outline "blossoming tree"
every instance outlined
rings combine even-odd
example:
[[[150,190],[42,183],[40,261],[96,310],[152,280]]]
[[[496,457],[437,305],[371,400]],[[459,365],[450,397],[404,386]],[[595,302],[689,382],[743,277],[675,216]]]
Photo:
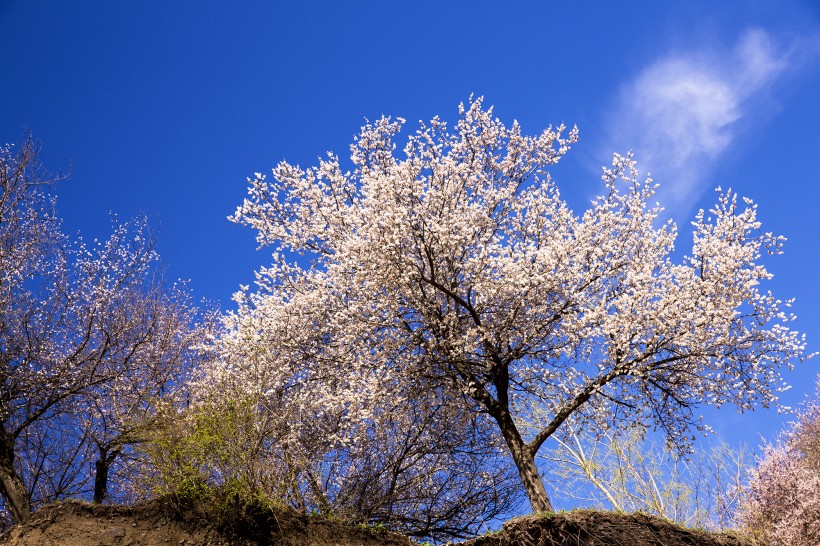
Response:
[[[752,472],[738,516],[739,521],[749,530],[774,544],[783,544],[791,546],[811,546],[816,544],[820,535],[820,464],[820,404],[816,398],[807,403],[797,414],[797,420],[772,443],[764,445],[762,457]]]
[[[147,268],[129,271],[130,280],[121,279],[117,298],[109,301],[106,314],[119,319],[121,326],[111,335],[116,335],[117,343],[128,348],[128,353],[120,357],[112,355],[101,368],[99,376],[104,379],[86,387],[80,394],[77,406],[78,419],[95,451],[93,501],[99,503],[109,498],[109,479],[113,477],[114,485],[123,490],[134,486],[134,476],[121,477],[116,475],[142,471],[143,456],[133,448],[146,441],[155,425],[158,406],[171,400],[200,360],[199,348],[210,332],[213,313],[200,313],[182,282],[167,286],[161,274]],[[133,234],[119,229],[109,241],[109,251],[96,259],[109,267],[117,262],[109,252],[119,245],[110,244],[116,239],[123,246]],[[100,298],[97,305],[107,300]]]
[[[351,421],[367,420],[374,399],[402,396],[402,383],[411,380],[449,389],[453,403],[492,417],[517,468],[534,512],[553,509],[533,457],[570,416],[581,427],[620,427],[629,423],[662,428],[674,444],[686,445],[689,425],[699,425],[695,406],[733,404],[742,409],[773,403],[782,381],[778,370],[803,356],[804,343],[781,308],[786,305],[758,287],[771,276],[759,260],[762,251],[779,252],[781,238],[760,231],[754,204],[722,191],[713,210],[696,214],[691,252],[677,261],[671,257],[677,231],[673,222],[659,222],[660,207],[649,204],[655,188],[651,180],[639,181],[632,158],[617,156],[603,175],[603,194],[580,216],[569,209],[547,172],[577,140],[577,131],[550,127],[537,136],[525,136],[517,123],[505,127],[478,99],[460,107],[460,119],[452,130],[437,117],[409,136],[401,154],[393,143],[405,120],[384,118],[364,126],[351,148],[353,172],[346,172],[334,154],[307,169],[281,162],[270,180],[258,173],[232,220],[255,227],[259,244],[273,246],[273,265],[258,272],[258,288],[235,315],[247,343],[265,353],[256,366],[269,378],[289,377],[290,396],[310,398]],[[544,417],[530,435],[521,434],[537,408]]]
[[[55,180],[47,176],[37,162],[38,146],[29,138],[18,147],[0,147],[0,497],[0,502],[16,524],[27,520],[35,506],[84,490],[88,486],[90,459],[96,458],[96,498],[104,498],[109,470],[124,445],[134,441],[129,432],[132,420],[125,418],[125,407],[135,414],[134,405],[121,404],[126,389],[139,390],[150,384],[160,388],[180,365],[180,355],[193,345],[191,334],[193,309],[183,291],[165,286],[156,272],[155,241],[144,219],[116,226],[109,239],[92,244],[71,240],[62,233],[53,198],[45,190]]]

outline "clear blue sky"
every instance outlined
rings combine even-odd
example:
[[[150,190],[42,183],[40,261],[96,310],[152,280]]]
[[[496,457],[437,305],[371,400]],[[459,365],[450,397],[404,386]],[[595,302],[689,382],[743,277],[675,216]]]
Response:
[[[161,227],[159,250],[174,276],[190,279],[195,294],[231,307],[230,296],[269,255],[255,250],[254,232],[225,220],[245,196],[246,176],[271,169],[281,158],[307,165],[329,149],[343,154],[364,119],[387,114],[414,120],[455,116],[457,104],[473,93],[484,96],[503,120],[518,119],[526,131],[537,132],[550,123],[578,124],[582,139],[554,175],[577,211],[599,190],[599,166],[615,151],[635,150],[639,161],[663,186],[661,198],[684,232],[696,208],[710,206],[715,185],[729,186],[759,202],[764,228],[787,236],[786,254],[766,261],[776,276],[770,287],[781,298],[797,297],[798,327],[807,333],[810,350],[820,350],[820,240],[820,4],[817,0],[630,2],[411,2],[141,2],[0,0],[0,142],[19,142],[26,127],[44,144],[42,159],[51,170],[71,168],[72,178],[57,189],[66,230],[89,238],[107,235],[110,211],[125,219],[144,211]],[[770,437],[785,420],[770,411],[741,416],[722,411],[709,414],[712,425],[729,439],[758,443],[759,434]],[[788,377],[796,387],[783,398],[791,404],[811,392],[820,357]]]

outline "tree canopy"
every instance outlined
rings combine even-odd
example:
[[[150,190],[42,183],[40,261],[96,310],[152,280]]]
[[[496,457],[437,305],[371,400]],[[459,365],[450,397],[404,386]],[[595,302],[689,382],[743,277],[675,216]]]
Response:
[[[771,276],[760,260],[762,252],[779,253],[783,238],[761,231],[754,203],[720,190],[715,207],[695,215],[691,251],[680,259],[673,254],[678,231],[673,221],[660,221],[661,207],[650,203],[656,187],[651,179],[639,180],[633,157],[615,155],[611,167],[603,170],[602,192],[582,214],[573,213],[547,172],[578,139],[577,130],[551,126],[536,136],[525,136],[517,123],[507,127],[478,99],[469,101],[453,129],[436,117],[409,136],[400,153],[394,142],[405,120],[385,118],[365,125],[351,146],[352,170],[346,171],[333,153],[306,170],[283,161],[273,171],[272,181],[260,174],[249,180],[249,195],[232,219],[256,228],[259,244],[273,247],[273,264],[257,273],[258,290],[240,293],[229,336],[245,345],[262,393],[287,388],[293,404],[342,415],[351,427],[370,419],[380,400],[402,398],[404,385],[424,382],[429,388],[446,389],[453,404],[493,419],[511,455],[535,512],[552,509],[533,457],[570,417],[578,428],[607,429],[636,424],[664,429],[671,444],[686,447],[690,426],[700,426],[696,406],[733,404],[743,410],[774,403],[783,384],[779,371],[804,355],[804,339],[789,327],[788,303],[760,289]]]

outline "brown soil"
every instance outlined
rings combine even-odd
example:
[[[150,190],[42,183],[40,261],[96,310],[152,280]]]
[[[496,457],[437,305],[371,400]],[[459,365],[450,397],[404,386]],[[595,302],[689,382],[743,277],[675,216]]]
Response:
[[[192,507],[182,507],[167,500],[159,499],[131,507],[94,505],[70,501],[53,505],[39,510],[28,523],[10,528],[0,538],[0,545],[11,546],[252,546],[260,545],[305,546],[412,546],[412,542],[405,537],[378,530],[346,525],[290,511],[284,511],[252,520],[242,517],[230,525],[220,524]]]
[[[515,518],[505,523],[501,532],[477,538],[460,544],[459,546],[740,546],[766,546],[765,543],[735,533],[714,533],[684,528],[657,517],[641,514],[625,514],[587,510]]]
[[[37,512],[27,524],[13,527],[0,536],[0,545],[7,546],[242,546],[276,545],[295,546],[415,546],[407,537],[383,531],[345,524],[289,511],[233,515],[229,523],[194,507],[181,505],[165,498],[133,506],[102,506],[70,501],[49,506]],[[711,533],[683,528],[660,518],[646,515],[581,510],[570,512],[517,518],[504,523],[502,531],[450,546],[768,546],[762,542],[735,534]]]

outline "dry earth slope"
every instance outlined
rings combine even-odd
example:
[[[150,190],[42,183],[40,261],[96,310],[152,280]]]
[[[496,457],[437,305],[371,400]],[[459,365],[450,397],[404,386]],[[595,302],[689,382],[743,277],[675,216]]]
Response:
[[[184,507],[166,500],[159,499],[134,506],[99,506],[70,501],[53,505],[40,510],[29,523],[11,528],[0,537],[0,546],[174,546],[254,546],[258,545],[307,546],[413,546],[412,542],[403,536],[383,531],[348,525],[289,511],[271,513],[236,519],[231,530],[217,523],[216,519],[193,507]],[[580,510],[571,512],[516,518],[504,524],[503,530],[459,544],[465,546],[768,546],[763,542],[733,534],[710,533],[683,528],[661,519],[641,514],[620,514],[607,512]]]
[[[629,514],[592,510],[573,511],[516,518],[505,523],[501,532],[484,536],[466,542],[459,546],[769,546],[763,542],[733,533],[715,533],[684,528],[661,518],[638,513]]]
[[[350,526],[290,511],[255,516],[254,521],[238,518],[233,525],[233,529],[227,530],[212,517],[192,507],[183,507],[166,500],[158,499],[133,506],[102,506],[70,501],[49,506],[37,512],[28,523],[13,527],[0,537],[0,545],[7,546],[253,546],[261,545],[310,546],[412,546],[412,542],[404,536],[357,526]]]

